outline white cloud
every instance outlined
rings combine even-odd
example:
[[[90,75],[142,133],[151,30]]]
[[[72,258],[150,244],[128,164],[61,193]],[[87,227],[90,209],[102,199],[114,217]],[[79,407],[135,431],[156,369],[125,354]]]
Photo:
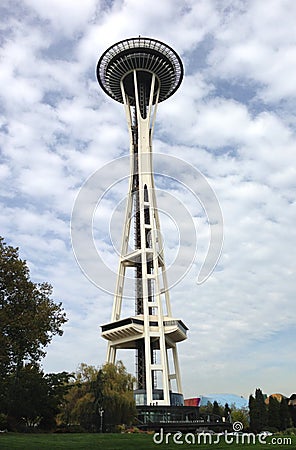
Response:
[[[63,301],[70,320],[63,337],[55,339],[44,362],[46,370],[74,370],[81,361],[96,365],[104,363],[106,344],[99,336],[98,326],[111,320],[112,297],[98,290],[80,272],[71,250],[70,233],[71,211],[80,187],[91,174],[99,169],[101,185],[108,184],[108,173],[101,169],[107,162],[128,153],[129,145],[123,107],[109,99],[100,89],[95,76],[96,63],[102,52],[116,41],[141,34],[163,40],[179,52],[185,64],[185,78],[180,88],[172,98],[159,105],[154,141],[154,151],[178,157],[192,164],[207,176],[218,197],[223,212],[225,239],[221,260],[213,274],[205,284],[197,286],[196,276],[205,255],[209,238],[209,228],[201,205],[179,185],[158,179],[160,190],[165,189],[189,209],[197,228],[197,259],[189,273],[171,292],[172,309],[190,328],[189,339],[180,345],[181,365],[185,395],[226,390],[246,395],[261,384],[263,388],[290,394],[294,389],[295,362],[288,357],[295,328],[294,316],[295,268],[292,249],[295,244],[295,81],[295,29],[293,21],[296,4],[291,0],[236,2],[166,0],[146,2],[132,0],[108,2],[90,1],[27,1],[10,3],[10,8],[3,11],[0,54],[1,112],[0,130],[1,232],[9,243],[20,247],[22,257],[29,261],[33,278],[38,281],[46,280],[53,284],[56,298]],[[108,232],[109,220],[113,219],[112,237],[119,247],[121,226],[117,222],[116,202],[124,197],[125,183],[117,183],[109,193],[95,217],[96,244],[110,267],[116,268],[117,258],[107,240],[100,242],[100,236]],[[176,257],[174,224],[165,215],[162,219],[168,263],[173,263]],[[184,245],[184,252],[169,274],[173,279],[187,263],[191,248]],[[164,175],[172,174],[178,179],[177,168],[169,164],[164,169]],[[127,175],[118,167],[112,176],[119,179]],[[164,209],[168,194],[160,194],[159,202]],[[191,224],[185,223],[183,229],[188,239]],[[130,354],[126,360],[130,370],[134,366]]]
[[[253,0],[247,3],[242,2],[243,8],[233,8],[230,14],[226,16],[223,25],[215,30],[215,36],[217,40],[217,46],[209,57],[212,73],[214,67],[220,67],[215,76],[226,78],[240,78],[240,80],[252,80],[259,84],[258,88],[258,96],[267,102],[276,102],[296,94],[295,85],[290,74],[295,72],[295,32],[293,24],[293,18],[295,14],[295,4],[292,0],[270,1],[267,8],[266,2]]]
[[[42,20],[46,24],[50,24],[49,28],[55,32],[65,36],[68,38],[75,38],[75,34],[82,32],[89,22],[95,19],[96,15],[99,11],[99,7],[100,3],[95,0],[84,0],[83,3],[79,0],[63,0],[62,2],[58,0],[45,0],[41,2],[37,0],[25,0],[25,3],[30,10],[35,12],[38,18]]]

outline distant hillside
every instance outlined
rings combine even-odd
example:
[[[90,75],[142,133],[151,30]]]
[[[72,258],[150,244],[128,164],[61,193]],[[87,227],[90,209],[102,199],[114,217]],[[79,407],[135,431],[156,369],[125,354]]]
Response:
[[[230,408],[232,404],[237,408],[243,408],[248,407],[248,400],[241,396],[239,396],[235,394],[230,394],[224,393],[226,394],[212,394],[198,395],[201,399],[200,406],[204,406],[205,405],[209,402],[213,403],[215,400],[219,404],[223,406],[224,406],[227,402]]]

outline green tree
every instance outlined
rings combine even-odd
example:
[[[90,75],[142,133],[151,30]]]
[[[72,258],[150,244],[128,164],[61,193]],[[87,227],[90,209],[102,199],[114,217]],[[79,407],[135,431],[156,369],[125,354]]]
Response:
[[[264,430],[266,427],[268,422],[267,409],[265,402],[264,396],[261,389],[256,389],[255,394],[255,398],[251,395],[249,399],[250,426],[251,430],[257,432]]]
[[[215,415],[222,416],[222,411],[217,401],[215,400],[213,403],[213,408],[212,413]]]
[[[209,401],[208,400],[207,405],[202,405],[200,408],[200,413],[203,414],[212,414],[213,412],[213,404]]]
[[[287,399],[283,397],[282,398],[280,404],[280,430],[283,431],[292,426],[292,422],[290,413]]]
[[[231,419],[231,409],[229,407],[228,403],[225,403],[223,415],[226,421],[230,421]]]
[[[288,406],[292,423],[295,428],[296,426],[296,407],[295,405],[296,395],[295,393],[291,395],[289,399],[289,403]]]
[[[234,407],[232,407],[231,416],[232,422],[241,422],[243,425],[243,430],[247,430],[249,427],[248,413],[246,409],[242,408],[238,409]]]
[[[65,397],[65,403],[62,411],[58,418],[60,423],[69,426],[77,426],[81,427],[86,431],[100,431],[101,427],[101,418],[100,414],[103,410],[104,430],[114,430],[116,426],[120,424],[130,424],[136,413],[135,404],[133,396],[133,377],[126,370],[122,362],[118,362],[114,365],[109,363],[102,366],[99,370],[92,366],[81,364],[75,374],[74,381],[71,386]]]
[[[272,396],[269,397],[268,410],[268,426],[275,429],[279,430],[281,426],[280,413],[280,404],[278,400]]]
[[[34,427],[39,427],[45,429],[51,429],[55,427],[55,417],[58,412],[68,385],[70,375],[65,372],[57,374],[49,374],[45,375],[40,369],[38,365],[26,364],[20,369],[17,380],[13,375],[8,376],[7,387],[6,411],[8,418],[9,429],[22,430]]]
[[[82,363],[78,368],[69,387],[69,389],[64,398],[65,401],[61,412],[58,416],[58,423],[68,427],[78,426],[83,428],[86,431],[96,431],[98,419],[96,417],[94,401],[95,403],[95,396],[93,386],[96,380],[99,370],[92,366]]]
[[[249,409],[250,427],[252,431],[254,431],[256,430],[257,422],[256,403],[255,399],[252,394],[249,397],[249,405],[248,403]]]
[[[119,361],[115,364],[106,363],[100,370],[95,383],[94,384],[96,413],[99,415],[100,411],[104,411],[104,421],[105,429],[112,430],[119,424],[131,424],[136,414],[136,409],[133,394],[133,389],[134,377],[127,373],[126,369],[121,361]]]
[[[82,363],[76,375],[76,381],[77,383],[76,388],[78,388],[78,398],[72,412],[73,419],[84,429],[87,431],[97,431],[98,427],[98,418],[96,413],[95,404],[95,397],[94,386],[99,370],[93,366]]]
[[[64,404],[64,398],[70,387],[69,381],[74,375],[64,371],[59,373],[53,373],[45,374],[44,377],[47,387],[46,401],[46,405],[44,408],[42,418],[40,425],[41,429],[50,429],[56,427],[56,419],[57,415],[61,410]]]
[[[36,363],[45,355],[45,347],[51,342],[53,335],[63,335],[61,327],[67,320],[61,304],[57,304],[51,299],[52,289],[51,285],[47,283],[36,284],[30,280],[29,269],[25,261],[20,259],[18,249],[7,245],[0,236],[0,378],[4,379],[8,374],[13,373],[17,375],[25,362]]]
[[[30,280],[29,269],[25,261],[20,259],[18,248],[7,245],[0,236],[0,413],[8,414],[10,422],[15,420],[17,424],[21,411],[23,417],[28,417],[28,423],[36,417],[34,410],[39,408],[36,397],[44,398],[43,391],[46,387],[44,383],[44,374],[39,373],[38,363],[45,354],[45,348],[51,342],[53,335],[63,335],[62,326],[67,320],[61,304],[57,304],[51,299],[52,289],[51,285],[47,283],[36,284]],[[29,391],[32,396],[31,400],[28,395]]]
[[[262,389],[256,389],[255,393],[255,397],[257,405],[259,421],[259,431],[262,431],[266,426],[268,422],[267,409],[264,396],[261,390]]]

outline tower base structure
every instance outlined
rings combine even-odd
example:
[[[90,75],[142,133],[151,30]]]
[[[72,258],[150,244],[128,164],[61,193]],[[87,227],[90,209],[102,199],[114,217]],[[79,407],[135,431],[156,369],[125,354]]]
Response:
[[[138,389],[134,390],[134,396],[135,402],[137,407],[148,405],[147,402],[147,394],[146,390],[142,389]],[[183,394],[170,391],[169,393],[170,399],[170,405],[173,406],[183,406],[184,404],[184,399]],[[158,401],[163,401],[164,397],[164,393],[162,389],[153,389],[153,399],[154,399],[149,406],[157,406],[159,405]]]
[[[152,405],[150,406],[137,406],[137,413],[136,427],[144,431],[155,431],[156,433],[181,432],[185,433],[218,432],[232,431],[232,423],[217,415],[200,413],[199,406],[158,406]],[[159,437],[159,443],[161,443],[161,434]]]

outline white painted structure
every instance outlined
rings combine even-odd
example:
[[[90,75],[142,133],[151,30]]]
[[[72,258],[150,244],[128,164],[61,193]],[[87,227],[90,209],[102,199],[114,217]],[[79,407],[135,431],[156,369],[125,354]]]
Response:
[[[182,390],[177,348],[177,343],[186,339],[187,327],[172,315],[164,258],[163,245],[155,191],[152,160],[152,139],[158,103],[174,93],[182,81],[183,71],[181,60],[171,48],[156,40],[140,37],[122,41],[109,48],[99,60],[97,72],[100,85],[107,94],[124,105],[130,139],[130,174],[121,249],[111,322],[102,326],[102,336],[108,340],[107,362],[114,363],[116,359],[116,350],[121,349],[135,349],[137,368],[137,392],[144,395],[139,395],[137,403],[149,405],[154,404],[163,405],[182,404]],[[125,299],[125,285],[127,270],[134,267],[135,279],[135,316],[122,318],[122,306]]]

